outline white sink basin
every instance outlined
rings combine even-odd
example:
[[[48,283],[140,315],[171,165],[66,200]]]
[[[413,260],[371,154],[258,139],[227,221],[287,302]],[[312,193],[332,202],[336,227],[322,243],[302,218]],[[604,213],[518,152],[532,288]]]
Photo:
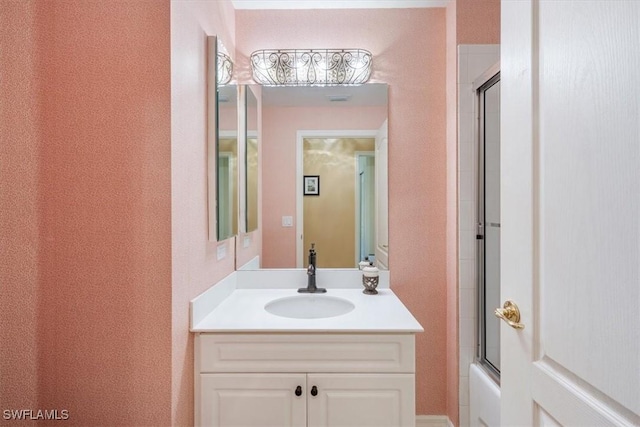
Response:
[[[355,308],[354,304],[347,300],[342,298],[319,294],[317,295],[298,295],[276,299],[266,304],[264,308],[268,312],[274,315],[282,317],[302,319],[311,319],[326,318],[338,316],[348,313]]]

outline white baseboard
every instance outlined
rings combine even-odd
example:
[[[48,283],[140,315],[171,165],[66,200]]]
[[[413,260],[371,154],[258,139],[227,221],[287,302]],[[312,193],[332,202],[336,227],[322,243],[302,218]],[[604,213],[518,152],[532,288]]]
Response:
[[[447,416],[441,415],[417,415],[416,418],[416,422],[415,427],[453,427],[452,423]]]

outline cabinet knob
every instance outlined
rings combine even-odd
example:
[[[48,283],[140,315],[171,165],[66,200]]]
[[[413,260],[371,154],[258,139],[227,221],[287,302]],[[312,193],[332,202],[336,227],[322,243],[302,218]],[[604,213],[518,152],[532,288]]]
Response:
[[[302,390],[301,386],[297,386],[297,388],[295,390],[295,395],[297,396],[301,396],[302,394]]]
[[[314,385],[311,389],[311,395],[313,396],[317,396],[318,392],[317,387]]]

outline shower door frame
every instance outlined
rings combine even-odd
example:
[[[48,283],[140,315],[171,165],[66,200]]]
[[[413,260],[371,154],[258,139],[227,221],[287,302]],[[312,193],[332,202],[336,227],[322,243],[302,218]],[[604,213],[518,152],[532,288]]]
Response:
[[[477,220],[476,243],[477,299],[476,318],[477,322],[476,339],[476,355],[475,360],[499,386],[500,384],[500,371],[490,362],[486,358],[486,323],[485,260],[485,174],[484,166],[485,144],[485,136],[484,119],[485,115],[484,100],[484,91],[500,81],[500,63],[498,62],[488,69],[473,82],[473,92],[475,97],[477,116],[475,121],[476,127],[475,131],[477,146],[477,209],[476,216]]]

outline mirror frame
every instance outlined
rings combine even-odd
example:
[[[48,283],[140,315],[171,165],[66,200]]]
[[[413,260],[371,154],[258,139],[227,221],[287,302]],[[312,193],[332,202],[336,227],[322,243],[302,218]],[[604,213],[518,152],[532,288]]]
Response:
[[[217,36],[207,36],[206,94],[207,93],[206,107],[207,111],[206,116],[207,130],[206,128],[207,152],[207,177],[208,239],[211,242],[217,242],[217,201],[216,197],[217,179],[217,85]]]

